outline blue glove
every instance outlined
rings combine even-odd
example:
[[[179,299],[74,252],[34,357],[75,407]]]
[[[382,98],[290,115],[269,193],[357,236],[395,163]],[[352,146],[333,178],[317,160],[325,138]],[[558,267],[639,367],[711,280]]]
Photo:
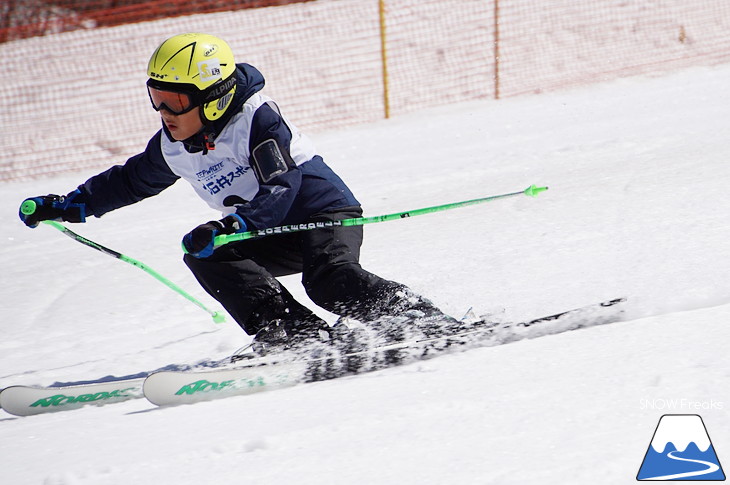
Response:
[[[82,193],[78,189],[65,196],[61,196],[52,194],[30,198],[26,199],[21,205],[19,211],[19,217],[27,226],[33,228],[37,227],[40,221],[49,220],[65,221],[74,223],[85,222],[86,216],[86,207],[84,203],[75,201]]]
[[[247,226],[244,220],[237,214],[231,214],[218,221],[210,221],[197,227],[183,237],[182,244],[184,252],[198,258],[206,258],[212,255],[214,251],[214,240],[217,235],[238,233],[247,231]]]

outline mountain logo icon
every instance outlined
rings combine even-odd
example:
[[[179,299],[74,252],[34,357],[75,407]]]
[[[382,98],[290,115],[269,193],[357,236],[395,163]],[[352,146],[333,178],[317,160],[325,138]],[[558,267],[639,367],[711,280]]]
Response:
[[[636,478],[640,481],[657,481],[680,480],[705,481],[724,481],[726,477],[722,468],[703,421],[699,415],[669,414],[661,416]]]

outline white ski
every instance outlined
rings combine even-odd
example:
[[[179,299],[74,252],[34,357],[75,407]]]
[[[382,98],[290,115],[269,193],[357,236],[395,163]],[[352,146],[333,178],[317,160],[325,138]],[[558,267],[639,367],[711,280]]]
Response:
[[[240,367],[216,370],[194,371],[164,371],[152,373],[145,381],[143,387],[145,397],[151,402],[159,406],[185,404],[237,395],[242,395],[292,386],[302,383],[331,379],[347,375],[380,369],[432,357],[456,349],[461,350],[482,346],[497,345],[527,338],[532,338],[619,321],[623,311],[620,307],[626,299],[616,299],[524,322],[491,324],[476,322],[458,333],[384,345],[353,352],[342,353],[326,343],[308,347],[305,354],[290,352],[243,360]]]
[[[85,384],[62,387],[38,387],[17,385],[8,387],[0,391],[0,407],[8,413],[20,416],[24,416],[75,409],[89,405],[105,405],[143,397],[142,386],[144,378]]]

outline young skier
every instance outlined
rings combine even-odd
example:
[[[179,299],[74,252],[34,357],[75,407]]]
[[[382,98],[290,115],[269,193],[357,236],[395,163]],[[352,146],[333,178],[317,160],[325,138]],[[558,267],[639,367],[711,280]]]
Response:
[[[211,35],[190,32],[167,39],[154,51],[148,65],[147,91],[153,108],[161,115],[162,127],[151,139],[143,152],[93,177],[65,196],[49,195],[31,198],[37,205],[36,213],[19,215],[27,226],[36,227],[43,219],[82,223],[90,216],[98,216],[159,193],[183,177],[210,207],[221,212],[224,218],[200,224],[183,237],[184,261],[204,289],[221,303],[247,334],[254,335],[254,349],[263,353],[311,339],[326,338],[330,327],[289,293],[275,277],[302,272],[302,283],[311,301],[333,313],[367,322],[385,315],[405,316],[411,326],[421,321],[445,318],[436,307],[401,284],[378,277],[359,266],[359,253],[363,235],[361,226],[338,226],[242,241],[214,247],[215,236],[268,228],[280,225],[342,220],[363,215],[360,205],[343,181],[325,163],[309,140],[284,117],[273,100],[260,92],[264,85],[263,75],[250,64],[235,64],[233,53],[225,41]]]

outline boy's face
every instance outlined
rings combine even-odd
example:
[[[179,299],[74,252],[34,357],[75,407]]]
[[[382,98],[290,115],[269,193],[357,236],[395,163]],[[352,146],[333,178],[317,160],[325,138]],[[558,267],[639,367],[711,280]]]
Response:
[[[164,108],[159,111],[163,122],[172,135],[175,140],[184,140],[194,135],[202,130],[203,126],[199,113],[200,107],[198,107],[182,114],[176,115]]]

